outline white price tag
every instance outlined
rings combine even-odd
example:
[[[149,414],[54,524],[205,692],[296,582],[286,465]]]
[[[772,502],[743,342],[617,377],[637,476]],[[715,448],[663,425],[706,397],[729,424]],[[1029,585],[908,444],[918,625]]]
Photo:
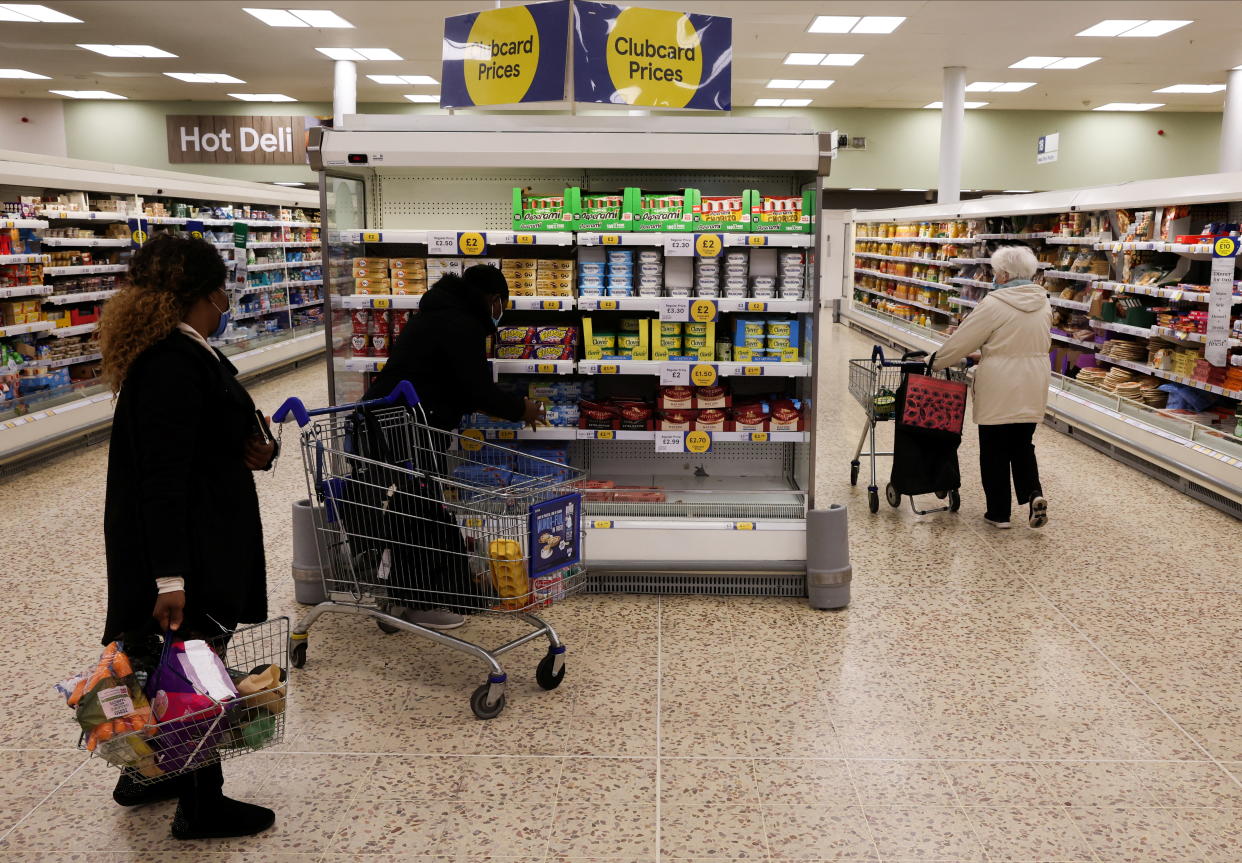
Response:
[[[658,317],[662,321],[680,321],[684,322],[690,320],[690,305],[692,301],[690,298],[664,298],[661,303]]]
[[[664,238],[664,254],[667,256],[692,256],[694,249],[694,239],[692,235],[671,235]]]
[[[673,363],[671,364],[661,364],[660,369],[660,386],[689,386],[691,378],[691,363]]]
[[[670,452],[679,453],[685,450],[685,431],[657,431],[655,434],[655,452]]]
[[[458,251],[457,231],[429,231],[427,237],[428,253],[432,255],[455,255]]]

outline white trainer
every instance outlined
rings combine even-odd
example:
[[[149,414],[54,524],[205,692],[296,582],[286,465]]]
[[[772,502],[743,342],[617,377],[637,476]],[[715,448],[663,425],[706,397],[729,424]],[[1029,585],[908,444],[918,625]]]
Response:
[[[996,521],[984,516],[984,521],[993,527],[999,529],[1009,529],[1012,524],[1008,521]]]
[[[1029,524],[1031,528],[1038,529],[1044,527],[1047,523],[1048,519],[1047,510],[1048,508],[1046,499],[1040,495],[1036,495],[1031,499],[1030,504]]]

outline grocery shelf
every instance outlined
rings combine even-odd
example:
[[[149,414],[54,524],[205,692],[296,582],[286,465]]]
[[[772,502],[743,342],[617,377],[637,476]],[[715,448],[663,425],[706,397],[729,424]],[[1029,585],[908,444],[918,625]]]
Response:
[[[873,253],[855,252],[854,256],[858,258],[864,258],[897,261],[944,267],[950,267],[955,265],[953,260],[941,260],[924,258],[887,255]]]
[[[1171,339],[1205,344],[1207,340],[1206,334],[1194,332],[1183,331],[1171,328],[1156,326],[1152,326],[1150,330],[1151,334]],[[1230,337],[1226,339],[1227,348],[1242,347],[1242,339]]]
[[[1087,236],[1077,237],[1069,236],[1053,235],[1045,238],[1045,241],[1050,244],[1077,245],[1096,245],[1103,242],[1101,236]]]
[[[791,443],[808,442],[810,433],[803,431],[753,432],[722,431],[708,432],[713,442],[782,443]],[[570,429],[579,440],[655,441],[659,431],[633,430]]]
[[[61,368],[73,365],[100,360],[102,356],[101,352],[76,356],[46,361],[35,358],[28,361],[23,367],[28,368]]]
[[[365,231],[330,231],[327,236],[330,243],[402,244],[416,244],[427,245],[430,234],[441,233],[472,232],[482,234],[489,245],[569,246],[574,244],[574,234],[570,232],[526,232],[483,230],[472,228],[457,228],[438,231],[401,229]]]
[[[289,311],[290,305],[280,305],[271,307],[267,309],[249,312],[242,312],[232,315],[233,320],[243,320],[268,316],[268,315],[284,313]]]
[[[814,244],[814,238],[808,233],[724,233],[723,245],[727,248],[740,247],[773,247],[796,248],[811,248]],[[712,233],[712,231],[700,229],[694,233]]]
[[[1094,281],[1107,280],[1109,277],[1105,274],[1087,273],[1049,269],[1044,272],[1045,278],[1056,278],[1066,280],[1089,281]]]
[[[905,236],[883,237],[865,236],[855,235],[855,242],[881,242],[885,243],[904,242],[915,242],[939,244],[952,244],[971,245],[983,242],[987,237],[983,235],[956,238]]]
[[[1178,287],[1158,287],[1139,285],[1110,281],[1099,282],[1098,287],[1119,293],[1138,294],[1158,297],[1181,301],[1207,303],[1211,297],[1205,285],[1202,290],[1194,290]],[[1237,293],[1233,295],[1235,303],[1242,303],[1242,294]]]
[[[395,309],[417,309],[421,300],[421,295],[356,295],[332,296],[331,305],[336,308],[355,309],[365,308],[380,309],[390,308]]]
[[[515,296],[511,295],[508,307],[515,310],[529,310],[560,311],[571,310],[575,308],[575,297],[561,297]]]
[[[671,366],[707,366],[714,369],[717,377],[809,377],[811,373],[810,364],[805,362],[756,362],[748,363],[712,361],[704,362],[691,360],[670,362],[651,360],[606,360],[580,360],[577,364],[579,373],[597,375],[661,375],[664,369]]]
[[[298,310],[322,305],[322,298],[300,303],[292,304],[287,307],[290,311],[294,311]]]
[[[92,322],[90,323],[56,328],[49,331],[49,335],[56,338],[60,338],[78,335],[96,331],[99,326],[98,322]]]
[[[57,305],[65,305],[106,300],[119,292],[120,288],[100,291],[63,294],[54,294],[48,297],[44,302]]]
[[[712,299],[721,313],[753,313],[766,312],[790,314],[809,313],[813,306],[811,300],[736,298],[721,297]],[[579,296],[576,302],[578,308],[584,311],[659,311],[668,297],[595,297]]]
[[[1090,303],[1086,301],[1075,301],[1063,299],[1059,297],[1049,296],[1049,303],[1055,306],[1080,311],[1089,311],[1090,307]]]
[[[462,429],[466,431],[481,433],[484,439],[501,441],[512,440],[576,440],[579,430],[574,427],[557,427],[541,426],[533,430],[526,427],[520,428],[504,428]]]
[[[254,272],[271,270],[276,269],[281,269],[289,266],[289,262],[285,261],[279,261],[275,262],[268,262],[249,264],[245,267],[248,272]]]
[[[949,280],[952,284],[968,286],[986,289],[990,289],[995,287],[995,282],[979,280],[962,277],[953,277]]]
[[[1153,376],[1162,378],[1191,387],[1234,399],[1242,399],[1242,390],[1231,390],[1193,378],[1153,367],[1147,364],[1116,358],[1101,353],[1097,355],[1098,360],[1121,366]]]
[[[980,301],[972,300],[957,296],[948,298],[948,303],[953,304],[967,306],[973,308],[978,306]]]
[[[40,210],[39,215],[50,220],[65,220],[110,222],[127,221],[131,218],[147,218],[139,214],[123,214],[114,212],[92,211],[57,210]]]
[[[0,265],[23,264],[46,264],[49,259],[48,256],[41,254],[12,254],[8,255],[0,255]]]
[[[75,248],[88,247],[126,247],[131,245],[132,241],[126,238],[77,238],[55,237],[41,237],[42,246],[59,247],[71,247]]]
[[[856,291],[883,298],[892,301],[921,308],[930,311],[945,315],[951,316],[957,313],[950,309],[945,309],[927,304],[914,300],[900,297],[882,292],[860,287],[856,285],[852,288]]]
[[[14,219],[8,218],[0,214],[0,229],[25,229],[42,230],[47,228],[49,224],[46,220],[34,219]]]
[[[1146,338],[1152,336],[1152,329],[1114,322],[1096,320],[1092,320],[1088,322],[1092,328],[1117,332]]]
[[[1151,251],[1177,254],[1195,259],[1206,260],[1212,257],[1212,243],[1183,244],[1160,241],[1127,241],[1125,242],[1104,242],[1096,244],[1095,250],[1116,252],[1135,251]]]
[[[46,296],[52,293],[54,289],[52,285],[36,284],[4,288],[0,288],[0,298],[5,298],[29,296]]]
[[[284,284],[290,287],[297,287],[302,286],[306,287],[315,286],[320,286],[324,283],[322,279],[311,279],[307,280],[289,279]]]
[[[105,264],[103,265],[56,266],[44,266],[44,276],[62,276],[116,273],[127,272],[129,264]]]
[[[1072,344],[1090,350],[1095,350],[1100,347],[1100,343],[1081,340],[1065,334],[1051,331],[1050,335],[1052,339]]]
[[[14,336],[18,335],[48,331],[54,328],[54,323],[49,321],[40,321],[40,322],[0,326],[0,337]]]
[[[575,373],[575,360],[556,360],[552,361],[532,359],[490,359],[496,372],[500,374],[546,374],[567,375]]]
[[[1056,236],[1053,232],[1034,232],[1030,233],[981,233],[975,235],[975,239],[979,241],[1000,240],[1026,240],[1047,239]]]
[[[951,291],[955,289],[949,284],[910,277],[891,274],[869,269],[856,267],[853,272],[887,279],[899,282],[929,287],[940,290]]]
[[[286,243],[279,241],[259,241],[255,242],[247,242],[246,248],[251,249],[272,249],[285,247]]]

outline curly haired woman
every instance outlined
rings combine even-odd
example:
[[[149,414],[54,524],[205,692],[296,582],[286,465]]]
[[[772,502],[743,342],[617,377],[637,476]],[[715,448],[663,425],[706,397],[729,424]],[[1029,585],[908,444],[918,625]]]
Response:
[[[252,399],[236,378],[236,368],[206,340],[223,332],[228,322],[225,266],[213,246],[201,240],[160,235],[137,251],[131,260],[128,286],[106,305],[100,329],[104,373],[117,399],[110,444],[105,511],[108,600],[103,643],[120,638],[137,644],[159,629],[208,637],[226,634],[242,622],[260,622],[266,618],[265,562],[259,505],[251,470],[268,470],[277,452],[261,434]],[[273,825],[273,811],[224,797],[221,766],[217,763],[152,784],[141,784],[132,773],[122,773],[113,798],[125,806],[178,797],[172,832],[177,839],[220,838],[255,834]]]

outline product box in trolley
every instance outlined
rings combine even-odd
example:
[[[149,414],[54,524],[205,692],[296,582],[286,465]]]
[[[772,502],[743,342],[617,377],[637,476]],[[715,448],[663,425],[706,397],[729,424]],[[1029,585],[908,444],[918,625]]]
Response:
[[[806,191],[799,195],[788,196],[774,195],[762,195],[755,190],[750,190],[751,221],[748,230],[753,233],[810,233],[812,229],[812,219],[815,203],[815,191]]]
[[[579,187],[573,187],[569,190],[574,216],[574,230],[587,231],[627,232],[631,231],[640,195],[639,189],[635,187],[626,187],[618,192],[597,193],[584,191]]]
[[[750,232],[755,192],[749,190],[745,190],[735,195],[700,195],[693,209],[696,218],[694,230],[698,232]]]
[[[701,196],[697,189],[688,188],[679,192],[659,193],[638,193],[632,226],[632,232],[693,232],[696,226],[696,217],[694,209]]]
[[[526,194],[522,187],[514,187],[513,194],[512,229],[516,231],[574,231],[573,187],[565,187],[559,195]]]

